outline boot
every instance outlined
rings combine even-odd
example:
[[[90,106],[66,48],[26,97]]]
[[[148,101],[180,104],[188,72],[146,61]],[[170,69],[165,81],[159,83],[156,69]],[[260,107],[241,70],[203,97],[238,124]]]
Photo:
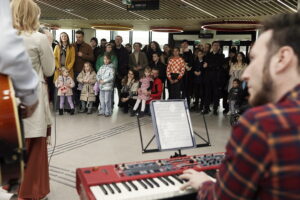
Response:
[[[130,117],[136,116],[137,112],[136,110],[131,110],[130,116],[132,116]]]
[[[87,114],[92,114],[93,102],[88,102],[88,109]]]
[[[63,109],[59,109],[59,115],[63,115]]]
[[[84,113],[86,110],[85,111],[86,107],[86,102],[85,101],[81,101],[81,107],[79,111],[79,113]]]
[[[70,110],[70,115],[74,115],[75,111],[74,107],[73,109]]]

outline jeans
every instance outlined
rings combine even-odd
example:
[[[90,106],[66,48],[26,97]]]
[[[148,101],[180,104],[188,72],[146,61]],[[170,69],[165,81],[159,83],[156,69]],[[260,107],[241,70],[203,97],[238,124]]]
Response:
[[[100,107],[99,114],[111,115],[112,113],[112,105],[111,107],[112,99],[112,92],[114,91],[110,90],[100,90],[100,96],[99,94],[100,102]]]
[[[231,114],[236,114],[237,112],[236,100],[230,100],[229,103],[230,110]]]

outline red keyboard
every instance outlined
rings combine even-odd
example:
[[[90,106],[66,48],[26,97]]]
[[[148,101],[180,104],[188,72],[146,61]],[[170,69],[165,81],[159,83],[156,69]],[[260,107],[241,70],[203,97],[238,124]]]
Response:
[[[179,179],[178,176],[185,170],[190,168],[199,171],[205,171],[218,169],[224,157],[224,153],[216,153],[212,154],[205,154],[199,155],[156,160],[117,164],[111,165],[80,168],[76,170],[76,178],[77,190],[81,200],[125,200],[141,199],[145,200],[150,199],[162,199],[178,197],[187,195],[197,192],[190,189],[183,191],[179,189],[182,184],[184,184],[184,180]]]

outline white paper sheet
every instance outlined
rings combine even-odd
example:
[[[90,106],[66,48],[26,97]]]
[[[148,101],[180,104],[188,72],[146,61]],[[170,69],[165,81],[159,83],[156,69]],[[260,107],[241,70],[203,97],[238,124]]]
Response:
[[[156,137],[159,136],[159,142],[158,146],[159,146],[161,150],[172,149],[177,149],[190,147],[194,147],[194,142],[193,131],[191,123],[189,114],[185,106],[184,101],[157,101],[152,103],[153,105],[155,120],[153,123],[156,123],[157,130],[156,131]]]

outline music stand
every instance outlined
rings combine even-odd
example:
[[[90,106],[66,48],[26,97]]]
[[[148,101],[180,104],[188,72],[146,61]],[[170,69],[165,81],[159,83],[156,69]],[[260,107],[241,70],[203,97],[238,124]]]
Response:
[[[185,108],[186,116],[191,126],[189,112],[186,100],[181,99],[179,100],[162,100],[152,101],[150,106],[151,110],[152,121],[155,133],[145,147],[140,123],[140,119],[137,115],[137,120],[138,124],[140,139],[141,143],[142,153],[148,153],[164,151],[169,150],[178,150],[178,154],[175,154],[175,156],[182,156],[181,151],[182,149],[193,148],[197,148],[211,146],[210,141],[208,130],[206,122],[204,115],[203,116],[202,114],[205,127],[206,133],[207,138],[205,138],[200,135],[196,132],[192,130],[192,126],[191,128],[193,135],[192,137],[196,136],[201,139],[204,143],[199,143],[197,144],[194,139],[194,144],[189,146],[190,147],[179,147],[167,149],[160,149],[161,145],[159,148],[148,149],[148,148],[155,138],[160,146],[159,139],[159,133],[157,125],[158,125],[156,120],[158,112],[155,111],[155,107],[154,104],[157,103],[165,103],[165,105],[173,103],[180,103],[184,104]],[[163,119],[160,115],[160,120]]]

